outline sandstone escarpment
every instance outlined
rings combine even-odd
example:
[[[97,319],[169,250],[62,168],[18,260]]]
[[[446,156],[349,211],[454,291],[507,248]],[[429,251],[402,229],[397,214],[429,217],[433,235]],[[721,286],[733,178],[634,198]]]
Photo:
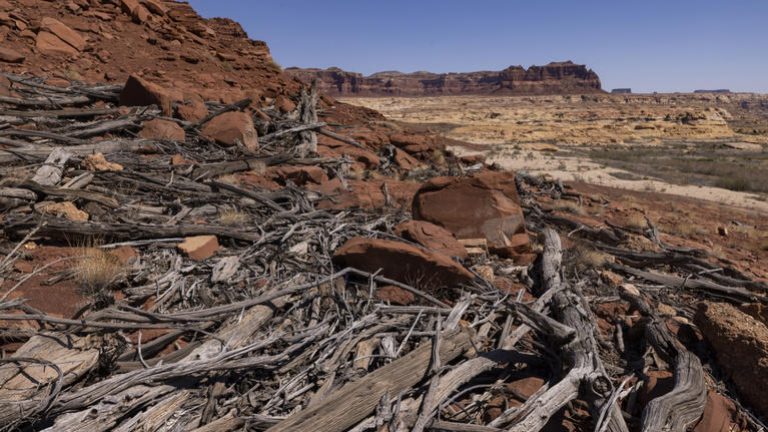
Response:
[[[287,68],[285,72],[307,82],[317,79],[322,90],[327,94],[341,96],[380,96],[384,95],[399,96],[509,94],[573,94],[601,92],[601,83],[597,74],[585,66],[566,61],[550,63],[544,66],[532,66],[526,69],[521,66],[511,66],[501,71],[485,71],[462,73],[446,73],[416,72],[412,73],[390,72],[379,72],[366,77],[359,73],[349,72],[337,68],[315,69]]]

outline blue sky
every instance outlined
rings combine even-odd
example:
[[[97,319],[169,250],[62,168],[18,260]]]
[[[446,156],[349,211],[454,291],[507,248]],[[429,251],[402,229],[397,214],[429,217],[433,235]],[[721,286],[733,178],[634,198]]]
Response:
[[[334,66],[367,74],[384,70],[450,72],[502,69],[510,65],[529,65],[569,59],[589,66],[601,76],[604,88],[631,87],[636,91],[689,91],[702,88],[728,88],[732,90],[768,92],[768,0],[652,0],[638,1],[616,0],[386,0],[192,0],[191,4],[205,17],[228,17],[240,22],[251,38],[267,41],[276,61],[283,66],[318,67]]]

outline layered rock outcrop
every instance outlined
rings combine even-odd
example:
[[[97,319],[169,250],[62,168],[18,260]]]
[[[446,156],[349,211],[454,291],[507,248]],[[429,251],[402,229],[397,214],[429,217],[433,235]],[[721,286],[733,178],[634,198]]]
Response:
[[[521,66],[511,66],[501,71],[485,71],[462,73],[445,73],[417,72],[411,73],[389,72],[381,72],[368,76],[335,68],[315,69],[287,68],[285,72],[306,82],[318,79],[321,90],[328,94],[338,96],[424,96],[431,95],[530,94],[576,94],[602,92],[601,83],[597,74],[585,66],[566,61],[564,62],[553,62],[543,66],[532,66],[526,69]]]
[[[61,2],[18,0],[1,0],[0,5],[0,67],[3,71],[21,75],[30,74],[46,78],[48,84],[62,84],[71,80],[123,84],[131,76],[136,80],[160,85],[171,92],[162,107],[167,109],[169,102],[196,101],[217,101],[229,103],[251,97],[257,105],[269,104],[275,97],[297,94],[300,84],[283,73],[273,61],[266,43],[249,39],[240,25],[231,20],[222,18],[204,19],[187,3],[168,0],[130,0]]]

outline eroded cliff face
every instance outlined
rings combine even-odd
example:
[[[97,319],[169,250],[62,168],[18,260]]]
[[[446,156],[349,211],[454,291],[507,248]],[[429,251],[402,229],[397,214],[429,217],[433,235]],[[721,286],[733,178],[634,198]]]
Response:
[[[285,72],[306,82],[310,82],[317,79],[322,90],[327,94],[339,96],[418,96],[503,94],[524,95],[547,94],[576,94],[602,92],[600,80],[596,73],[584,65],[578,65],[570,61],[550,63],[544,66],[532,66],[526,69],[521,66],[511,66],[501,71],[484,71],[464,73],[446,73],[440,74],[428,72],[403,73],[397,72],[379,72],[366,77],[359,73],[345,71],[338,68],[314,69],[288,68]]]

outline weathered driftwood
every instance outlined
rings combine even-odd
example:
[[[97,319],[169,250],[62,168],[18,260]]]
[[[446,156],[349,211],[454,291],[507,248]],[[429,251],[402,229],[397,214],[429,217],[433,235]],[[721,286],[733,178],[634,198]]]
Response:
[[[126,401],[115,405],[118,409],[100,413],[96,420],[92,420],[91,409],[87,407],[82,411],[61,416],[52,430],[76,431],[82,422],[90,422],[88,430],[101,431],[113,430],[130,431],[146,428],[155,430],[147,425],[164,422],[192,397],[192,393],[187,391],[177,392],[169,392],[165,390],[174,387],[165,385],[159,387],[164,391],[157,394],[155,399],[144,398],[143,404],[152,403],[152,407],[121,423],[117,429],[113,429],[123,418],[129,405],[134,410],[142,406],[125,396],[136,393],[136,388],[143,389],[145,380],[133,379],[129,378],[145,372],[141,370],[135,370],[115,382],[134,382],[134,387],[129,387],[116,393],[109,393],[105,400]],[[196,364],[210,360],[222,355],[226,352],[244,347],[253,336],[273,315],[274,308],[258,305],[246,311],[241,318],[230,323],[213,338],[207,341],[176,362],[181,367],[185,364]],[[99,384],[83,391],[81,398],[87,398],[89,393],[100,392]],[[76,401],[70,401],[66,408],[76,406]],[[127,384],[121,384],[114,389],[126,388]],[[159,365],[152,365],[159,370],[163,368]]]
[[[134,141],[111,140],[88,144],[73,146],[68,146],[65,151],[72,155],[77,156],[85,156],[96,152],[100,152],[105,154],[123,151],[132,152],[144,147],[149,147],[152,142],[132,140]],[[0,149],[0,163],[6,163],[25,159],[39,160],[49,155],[55,148],[40,146],[30,146],[30,147],[7,149]]]
[[[119,108],[101,108],[99,109],[70,109],[48,110],[32,110],[28,111],[22,110],[0,110],[0,116],[4,116],[24,118],[36,118],[40,117],[53,118],[78,118],[91,117],[103,115],[111,115],[119,113]]]
[[[426,343],[405,356],[369,374],[357,381],[348,384],[328,396],[324,401],[313,407],[300,411],[268,430],[272,432],[341,432],[355,425],[371,413],[384,395],[396,395],[422,381],[428,375],[433,349],[433,343]],[[441,336],[438,350],[441,361],[448,362],[461,355],[471,347],[469,335],[463,330],[452,330]]]
[[[10,425],[23,420],[23,415],[32,416],[45,410],[56,397],[62,387],[69,385],[83,377],[98,362],[98,350],[86,347],[87,341],[82,338],[49,333],[33,336],[10,358],[0,363],[0,388],[3,396],[0,400],[0,425]]]
[[[699,290],[713,296],[737,302],[754,302],[756,301],[764,303],[768,302],[768,297],[754,292],[742,287],[732,287],[724,286],[708,280],[695,278],[684,278],[673,275],[652,272],[637,269],[619,264],[611,264],[612,268],[618,271],[633,275],[649,281],[665,285],[674,289],[687,290]]]
[[[18,129],[10,129],[1,132],[0,135],[5,136],[28,137],[35,137],[44,138],[65,144],[72,145],[78,145],[87,144],[87,141],[78,138],[50,132],[46,131],[41,131]]]
[[[25,99],[7,96],[0,96],[0,103],[4,103],[14,105],[18,107],[23,107],[40,108],[51,107],[53,108],[63,106],[83,105],[92,102],[90,98],[86,96],[63,97],[55,98]]]
[[[280,130],[269,134],[264,135],[259,138],[260,143],[267,143],[269,142],[285,136],[303,132],[312,130],[316,130],[328,125],[324,122],[315,122],[308,124],[303,124],[287,129]]]
[[[36,200],[37,198],[36,194],[30,190],[25,188],[20,188],[0,187],[0,197],[7,198],[15,198],[23,200],[32,201]]]
[[[37,217],[32,217],[16,222],[10,222],[5,227],[8,233],[22,235],[45,221],[45,225],[39,230],[40,235],[58,239],[65,239],[74,235],[89,237],[99,237],[116,241],[134,240],[205,235],[212,235],[239,240],[254,242],[259,241],[261,235],[255,232],[239,231],[223,226],[189,225],[148,225],[124,223],[82,222],[74,222],[59,218]]]
[[[304,124],[314,124],[318,123],[317,109],[318,95],[318,84],[316,79],[312,84],[309,91],[302,87],[300,102],[298,106],[300,122]],[[300,156],[304,157],[308,154],[315,154],[317,151],[317,144],[318,142],[316,134],[312,129],[309,129],[298,132],[300,140],[298,147]]]
[[[30,181],[17,185],[45,196],[61,198],[72,201],[80,199],[86,201],[96,202],[109,208],[116,209],[121,205],[115,198],[96,192],[85,190],[74,189],[52,186],[48,186]]]
[[[629,431],[617,405],[608,401],[614,389],[602,365],[594,335],[595,328],[589,308],[581,295],[574,288],[563,282],[560,275],[562,258],[561,242],[557,233],[550,229],[545,229],[543,234],[544,250],[541,260],[542,286],[547,290],[555,290],[552,301],[552,307],[557,318],[566,326],[575,331],[575,340],[560,347],[562,355],[570,369],[564,378],[538,397],[529,399],[515,414],[510,431],[521,432],[534,432],[542,429],[549,419],[568,402],[579,397],[589,402],[594,418],[597,419],[600,412],[605,409],[608,414],[607,431]],[[490,424],[498,427],[500,422],[495,421]],[[563,337],[558,337],[560,344]]]
[[[59,183],[61,180],[65,164],[73,156],[70,152],[58,146],[57,148],[53,149],[48,157],[43,164],[37,171],[31,180],[39,185],[48,186],[53,186]]]
[[[359,148],[366,149],[366,147],[358,142],[352,139],[339,134],[329,130],[325,128],[322,128],[317,131],[321,134],[336,140],[342,142]]]
[[[701,417],[707,401],[707,390],[703,368],[699,359],[685,348],[669,330],[664,320],[659,317],[643,298],[631,291],[625,289],[620,292],[622,298],[626,300],[646,317],[648,321],[645,325],[646,340],[663,359],[674,366],[674,373],[675,381],[673,389],[668,393],[650,401],[643,411],[641,421],[643,432],[663,431],[678,432],[683,432]]]

